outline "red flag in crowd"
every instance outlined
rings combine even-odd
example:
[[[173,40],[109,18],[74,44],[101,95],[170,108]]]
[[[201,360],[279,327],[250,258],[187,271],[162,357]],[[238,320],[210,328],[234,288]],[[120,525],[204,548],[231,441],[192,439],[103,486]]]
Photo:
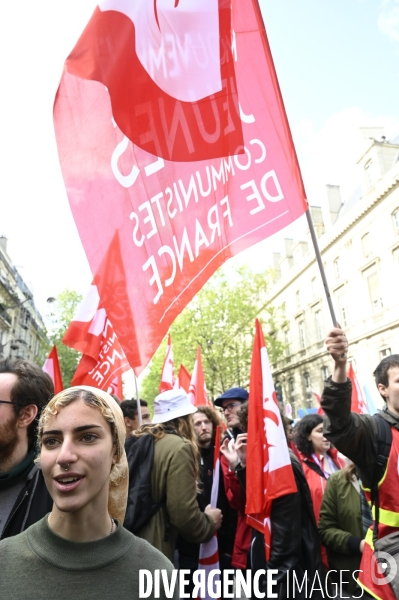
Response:
[[[120,375],[130,367],[122,348],[119,343],[112,325],[107,317],[106,310],[102,307],[96,286],[92,285],[82,302],[62,341],[66,345],[83,353],[82,357],[70,385],[86,385],[96,387],[100,389],[107,390],[116,376]]]
[[[210,541],[200,544],[198,568],[204,570],[206,574],[205,580],[208,581],[208,576],[213,569],[219,570],[219,557],[217,531],[216,531]],[[213,463],[213,479],[212,484],[210,504],[212,508],[216,508],[219,488],[220,460],[220,427],[217,425],[215,432],[214,460]],[[208,586],[206,586],[206,594],[202,598],[205,600],[210,600],[210,596],[208,594]],[[215,577],[215,581],[220,580],[220,575]]]
[[[51,378],[53,382],[54,386],[54,391],[56,395],[64,389],[62,380],[62,376],[59,364],[58,354],[55,344],[50,352],[48,357],[45,362],[43,366],[43,371],[47,373]]]
[[[191,381],[191,376],[187,369],[185,368],[183,364],[181,364],[180,367],[178,376],[175,382],[175,386],[174,387],[178,389],[180,388],[184,389],[189,394],[189,390]]]
[[[313,389],[312,388],[312,393],[313,393],[318,403],[318,407],[317,414],[319,414],[321,416],[325,415],[324,411],[321,406],[321,396]]]
[[[256,529],[264,533],[265,539],[266,559],[270,557],[271,537],[270,517],[272,501],[277,498],[297,491],[285,434],[272,378],[268,356],[260,323],[256,319],[256,329],[251,367],[249,397],[247,453],[251,460],[247,464],[246,487],[246,505],[247,523]]]
[[[168,333],[168,343],[165,357],[162,370],[160,386],[159,391],[161,392],[173,389],[175,383],[174,370],[174,364],[172,347],[171,342],[171,337]]]
[[[358,382],[355,372],[351,362],[349,368],[347,375],[350,380],[351,380],[352,384],[351,408],[351,412],[354,412],[360,414],[368,413],[366,402],[365,402],[362,391]]]
[[[197,346],[197,355],[191,380],[188,395],[190,402],[195,406],[205,405],[209,405],[210,403],[208,399],[206,391],[204,374],[202,364],[200,346]]]
[[[123,399],[123,389],[122,378],[121,374],[119,374],[115,376],[115,377],[111,382],[108,388],[107,392],[110,394],[116,396],[121,402]]]
[[[261,14],[257,0],[194,0],[188,3],[168,1],[161,3],[148,0],[101,0],[66,63],[55,101],[54,122],[61,167],[71,208],[105,309],[129,361],[137,374],[147,365],[173,321],[220,265],[232,256],[275,233],[302,215],[307,208],[302,180]]]

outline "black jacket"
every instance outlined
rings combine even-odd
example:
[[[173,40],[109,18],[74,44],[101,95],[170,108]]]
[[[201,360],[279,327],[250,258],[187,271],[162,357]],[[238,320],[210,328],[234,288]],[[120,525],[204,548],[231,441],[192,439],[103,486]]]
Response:
[[[42,473],[36,464],[35,464],[27,475],[26,482],[17,499],[10,513],[9,517],[1,535],[0,539],[4,539],[18,534],[25,530],[31,525],[35,523],[41,519],[52,510],[53,503],[52,499],[47,490]]]
[[[279,584],[274,590],[280,599],[289,597],[293,597],[293,572],[301,584],[306,572],[307,580],[307,593],[309,594],[315,577],[314,590],[311,597],[317,600],[324,597],[321,592],[316,591],[319,586],[318,576],[323,587],[325,582],[325,575],[322,563],[320,540],[315,518],[309,488],[298,459],[291,450],[290,457],[298,492],[285,495],[272,501],[271,518],[272,543],[269,561],[265,560],[264,535],[255,529],[251,549],[251,567],[254,572],[260,569],[276,569],[279,573],[272,579]],[[245,487],[245,468],[236,471],[241,484]],[[299,599],[309,597],[295,589],[295,597]],[[267,579],[260,580],[262,586],[261,591],[267,591]],[[289,587],[287,591],[287,582]]]

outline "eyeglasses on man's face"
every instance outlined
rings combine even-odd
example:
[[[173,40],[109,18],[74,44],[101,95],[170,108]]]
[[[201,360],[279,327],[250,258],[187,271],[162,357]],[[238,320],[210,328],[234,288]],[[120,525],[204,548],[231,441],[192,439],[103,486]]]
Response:
[[[12,404],[16,406],[23,406],[19,403],[17,403],[10,401],[0,400],[0,404]]]
[[[230,403],[223,407],[222,409],[224,413],[229,412],[231,412],[233,408],[240,405],[242,403],[238,402],[234,402],[236,403]]]

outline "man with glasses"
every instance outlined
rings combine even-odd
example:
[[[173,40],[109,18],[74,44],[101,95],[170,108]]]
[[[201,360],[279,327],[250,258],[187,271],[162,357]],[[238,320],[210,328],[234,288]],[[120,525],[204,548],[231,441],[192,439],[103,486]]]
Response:
[[[52,502],[39,467],[34,463],[36,446],[36,426],[42,409],[54,394],[52,379],[38,366],[27,360],[4,359],[0,363],[0,539],[18,534],[43,517],[51,510]]]
[[[237,525],[232,558],[232,566],[236,568],[245,569],[249,568],[249,553],[252,537],[252,529],[246,524],[245,505],[245,493],[236,475],[235,469],[229,463],[225,455],[223,455],[221,461],[226,495],[231,507],[237,511]],[[229,430],[222,444],[221,451],[224,454],[229,451],[227,446],[235,440],[238,435],[243,433],[240,427],[240,420],[238,414],[243,403],[248,401],[248,391],[240,387],[235,387],[228,390],[215,400],[215,405],[219,407],[223,410]],[[239,468],[239,463],[234,467]]]

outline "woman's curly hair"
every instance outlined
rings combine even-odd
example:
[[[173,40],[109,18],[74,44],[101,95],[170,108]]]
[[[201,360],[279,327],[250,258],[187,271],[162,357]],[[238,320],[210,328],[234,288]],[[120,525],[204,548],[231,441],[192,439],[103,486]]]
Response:
[[[322,416],[315,414],[310,414],[303,417],[295,427],[294,432],[294,440],[297,447],[299,451],[307,457],[310,457],[314,453],[314,449],[313,444],[308,438],[312,430],[323,422]]]

